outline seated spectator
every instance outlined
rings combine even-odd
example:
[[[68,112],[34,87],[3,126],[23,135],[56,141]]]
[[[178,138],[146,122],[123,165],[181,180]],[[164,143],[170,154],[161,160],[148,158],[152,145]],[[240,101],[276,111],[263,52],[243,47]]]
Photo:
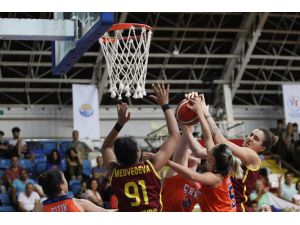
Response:
[[[0,157],[5,158],[10,158],[10,157],[8,146],[8,142],[9,144],[8,140],[4,140],[3,137],[5,134],[1,129],[0,132]]]
[[[81,187],[79,197],[81,199],[86,199],[86,194],[87,186],[87,182],[84,180],[82,180],[81,183]]]
[[[72,133],[72,142],[68,145],[68,149],[72,148],[76,149],[76,150],[80,155],[82,160],[83,159],[88,159],[88,153],[92,151],[92,150],[86,143],[79,141],[79,132],[76,130],[75,129]]]
[[[293,160],[294,143],[293,138],[293,128],[292,123],[288,123],[287,126],[285,133],[284,131],[283,140],[284,144],[285,145],[281,146],[280,152],[281,151],[280,155],[284,158],[283,159],[287,160],[288,162],[292,162]]]
[[[282,119],[278,119],[277,122],[277,127],[275,128],[270,128],[270,131],[276,136],[282,137],[284,130],[285,132],[285,127],[284,120]]]
[[[28,177],[28,173],[27,173],[26,169],[21,169],[20,178],[14,179],[12,184],[13,188],[12,193],[12,200],[15,205],[17,205],[17,201],[18,197],[21,192],[25,191],[25,187],[27,183],[31,183],[34,184],[34,181]]]
[[[269,205],[263,204],[265,205],[262,205],[261,209],[258,211],[263,212],[272,212],[271,206]]]
[[[67,174],[69,179],[76,179],[80,180],[82,179],[82,175],[83,163],[82,159],[75,148],[72,148],[68,150],[66,159],[67,161]]]
[[[6,187],[6,189],[10,194],[12,190],[12,184],[14,180],[20,178],[21,171],[22,169],[19,165],[19,160],[18,156],[12,156],[11,159],[11,166],[5,170],[4,179],[4,183]]]
[[[103,181],[102,183],[100,192],[103,200],[104,205],[103,207],[107,209],[117,209],[118,207],[118,200],[116,196],[113,192],[110,182],[109,174]]]
[[[295,142],[299,140],[299,135],[298,124],[297,123],[293,123],[292,126],[293,130],[292,137],[293,142]]]
[[[254,200],[250,202],[250,207],[252,210],[252,212],[259,212],[259,209],[257,201]]]
[[[93,203],[101,207],[103,206],[103,202],[101,197],[98,191],[99,187],[99,183],[97,179],[91,179],[87,184],[87,189],[85,193],[85,199],[89,200]]]
[[[260,211],[261,210],[263,205],[268,205],[270,204],[268,194],[268,188],[265,187],[264,183],[261,179],[257,179],[256,182],[255,190],[250,194],[250,199],[253,203],[253,201],[257,202],[258,206],[258,211]]]
[[[296,189],[298,192],[294,195],[292,199],[293,199],[293,203],[297,205],[300,205],[300,179],[296,184]]]
[[[268,171],[267,168],[262,167],[261,169],[260,167],[259,174],[259,178],[262,182],[263,180],[263,183],[265,187],[269,187]]]
[[[25,187],[25,191],[21,192],[18,197],[18,206],[20,211],[25,212],[31,212],[35,206],[36,207],[39,203],[40,199],[40,197],[38,193],[34,191],[34,185],[31,183],[27,183]]]
[[[53,149],[55,150],[52,150],[50,154],[47,157],[47,170],[53,170],[51,169],[58,170],[62,170],[61,165],[61,158],[58,150],[57,149]]]
[[[277,122],[277,127],[275,128],[270,128],[270,130],[274,135],[278,137],[278,142],[277,140],[271,150],[273,153],[280,154],[280,150],[284,144],[283,140],[283,136],[285,132],[285,127],[284,120],[282,119],[278,119]]]
[[[92,168],[92,177],[98,180],[101,185],[103,180],[107,175],[107,171],[103,166],[103,162],[102,155],[99,155],[97,158],[97,166]]]
[[[288,172],[284,175],[285,180],[286,181],[282,182],[283,175],[280,176],[278,180],[279,184],[278,192],[278,196],[290,202],[292,202],[292,199],[293,197],[297,192],[295,185],[292,183],[293,175],[292,173]]]
[[[0,193],[6,193],[6,186],[5,188],[3,177],[0,177]]]
[[[9,141],[9,147],[11,154],[11,156],[16,155],[20,157],[23,156],[21,157],[27,156],[27,149],[26,142],[21,139],[20,136],[21,129],[19,127],[16,127],[12,128],[13,139]]]
[[[300,170],[300,140],[295,143],[294,156],[294,162],[296,169]]]

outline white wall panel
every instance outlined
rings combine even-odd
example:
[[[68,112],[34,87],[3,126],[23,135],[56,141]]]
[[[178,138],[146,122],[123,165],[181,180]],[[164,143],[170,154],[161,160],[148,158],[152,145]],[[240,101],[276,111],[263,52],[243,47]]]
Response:
[[[37,138],[70,138],[71,136],[73,124],[72,113],[72,107],[67,107],[59,108],[59,106],[37,106],[25,109],[23,106],[1,106],[0,108],[3,112],[3,115],[0,115],[0,129],[4,131],[6,138],[11,138],[11,128],[17,126],[21,128],[23,137],[32,139]],[[121,135],[129,135],[136,136],[141,144],[143,144],[142,140],[146,135],[161,125],[165,124],[164,117],[160,107],[140,106],[142,107],[135,107],[131,109],[132,114],[131,116],[132,120],[127,124],[121,132]],[[259,127],[265,127],[267,128],[276,126],[276,119],[284,117],[282,108],[271,107],[267,106],[237,106],[233,106],[235,120],[244,121],[245,128],[245,132],[248,133],[253,129]],[[116,109],[113,107],[104,107],[106,106],[100,108],[100,123],[101,137],[105,137],[114,125],[117,118]]]

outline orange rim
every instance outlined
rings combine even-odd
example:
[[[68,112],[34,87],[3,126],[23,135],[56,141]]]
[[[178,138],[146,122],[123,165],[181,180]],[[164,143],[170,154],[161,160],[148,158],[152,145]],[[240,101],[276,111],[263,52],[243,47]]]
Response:
[[[149,26],[144,24],[132,23],[118,23],[118,24],[111,25],[113,26],[107,31],[109,32],[119,30],[129,29],[133,27],[138,28],[146,28],[146,30],[151,30],[152,32],[152,27]],[[101,37],[101,40],[105,43],[109,42],[113,43],[120,39],[105,37]],[[125,37],[120,40],[134,39],[138,39],[141,37],[139,36],[128,36],[130,37]]]
[[[132,27],[139,28],[143,28],[143,27],[147,29],[145,30],[152,30],[152,27],[149,26],[144,24],[132,23],[120,23],[116,24],[113,24],[111,28],[108,31],[108,32],[117,30],[130,29]]]

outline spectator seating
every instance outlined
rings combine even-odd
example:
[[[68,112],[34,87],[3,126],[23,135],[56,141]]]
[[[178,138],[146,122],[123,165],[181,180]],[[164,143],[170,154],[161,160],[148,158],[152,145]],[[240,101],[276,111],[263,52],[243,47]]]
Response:
[[[47,167],[47,163],[45,159],[43,160],[37,160],[35,161],[34,170],[35,174],[37,174],[37,175],[45,171],[46,171]]]
[[[271,159],[267,159],[262,161],[261,167],[265,167],[270,169],[271,173],[283,174],[287,172],[289,170],[285,169],[281,169],[276,161],[277,160]]]
[[[58,145],[60,146],[59,149],[61,156],[61,157],[65,157],[66,153],[68,150],[68,145],[72,142],[68,141],[63,141]]]
[[[279,186],[278,179],[280,175],[281,174],[277,174],[278,173],[274,174],[270,174],[268,175],[269,185],[271,188],[276,188],[276,190]]]
[[[45,158],[45,153],[43,149],[34,149],[30,150],[30,153],[35,155],[36,160],[38,158]]]
[[[47,141],[42,143],[43,147],[43,149],[46,155],[50,154],[52,150],[57,149],[58,147],[58,145],[56,141]]]
[[[0,206],[0,212],[16,212],[16,210],[11,206]]]
[[[4,193],[6,194],[2,193],[2,195],[0,192],[0,201],[2,205],[0,207],[0,212],[15,212],[15,210],[11,205],[10,199],[8,195],[9,194]]]
[[[2,206],[9,206],[11,203],[9,197],[9,195],[5,193],[0,193],[0,200],[2,204]]]
[[[81,183],[80,180],[70,180],[69,184],[70,188],[70,189],[73,193],[75,197],[76,196],[80,194],[81,187]]]
[[[90,160],[84,160],[83,163],[83,171],[82,173],[86,176],[90,177],[91,175],[92,169]]]
[[[31,161],[30,159],[19,159],[19,166],[25,169],[30,172],[32,172],[34,168],[32,167],[34,166]]]
[[[44,157],[44,156],[49,154],[53,149],[58,149],[60,153],[62,158],[64,158],[65,154],[65,153],[68,149],[68,144],[69,146],[70,141],[48,140],[50,141],[26,141],[29,152],[33,154],[37,157]]]
[[[73,198],[74,198],[74,195],[72,191],[68,191],[67,194],[68,197]]]
[[[92,151],[94,152],[89,152],[88,155],[88,159],[91,160],[96,159],[101,153],[98,151]]]
[[[10,159],[0,159],[0,169],[4,170],[10,167],[11,166],[11,162]]]
[[[61,161],[61,165],[62,171],[64,171],[65,172],[67,168],[67,166],[66,159],[62,159]]]

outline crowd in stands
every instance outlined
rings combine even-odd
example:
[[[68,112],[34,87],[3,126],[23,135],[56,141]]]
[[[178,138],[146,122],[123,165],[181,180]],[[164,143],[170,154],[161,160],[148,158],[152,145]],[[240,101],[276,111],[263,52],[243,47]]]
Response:
[[[275,181],[275,186],[268,178],[268,173],[272,173],[271,169],[262,167],[260,170],[260,178],[256,182],[256,188],[250,196],[250,206],[254,212],[265,211],[300,211],[296,206],[300,206],[300,179],[295,183],[294,173],[287,169],[274,172],[276,173],[277,181]],[[297,123],[289,123],[285,126],[284,119],[277,119],[277,128],[270,128],[271,132],[276,135],[277,141],[273,146],[271,150],[271,155],[274,161],[283,160],[287,162],[291,166],[300,171],[300,137]],[[270,200],[278,197],[283,205],[286,205],[288,209],[280,209],[275,207]],[[266,156],[261,157],[262,159],[266,159],[271,156],[266,152]],[[294,206],[290,203],[296,204]]]
[[[50,170],[62,170],[69,184],[69,195],[79,198],[86,199],[99,206],[109,209],[113,209],[117,208],[117,199],[113,194],[111,189],[108,175],[106,171],[103,167],[103,161],[100,151],[96,159],[88,159],[89,153],[93,151],[86,143],[79,140],[79,132],[74,130],[72,134],[72,140],[64,143],[51,143],[44,149],[33,149],[20,137],[21,129],[17,127],[12,128],[13,140],[6,140],[4,132],[0,130],[0,211],[19,211],[28,212],[32,211],[35,206],[46,199],[46,197],[41,186],[37,182],[39,176],[43,171]],[[34,144],[34,148],[44,143]],[[92,162],[97,165],[92,167]],[[54,149],[53,146],[59,146]]]
[[[300,142],[298,124],[296,123],[289,123],[285,126],[284,120],[282,119],[278,119],[277,122],[277,127],[275,128],[271,128],[270,131],[272,131],[274,135],[276,135],[278,138],[276,145],[274,145],[272,149],[272,153],[279,155],[282,159],[288,162],[293,165],[296,169],[300,170]]]
[[[69,183],[69,194],[75,197],[89,200],[99,206],[109,209],[117,209],[118,201],[111,188],[109,175],[103,165],[102,157],[100,152],[94,160],[95,167],[91,167],[91,161],[88,154],[94,150],[84,142],[79,140],[79,132],[75,130],[72,134],[72,140],[65,143],[56,144],[59,147],[41,151],[31,148],[21,137],[21,129],[15,126],[12,130],[13,139],[6,141],[4,132],[0,130],[0,211],[5,211],[5,206],[7,211],[32,211],[36,204],[45,200],[46,197],[41,187],[36,181],[41,172],[48,170],[62,170]],[[283,211],[273,206],[270,200],[274,195],[287,202],[300,206],[300,179],[295,184],[294,174],[288,171],[278,176],[278,185],[274,188],[269,180],[268,176],[270,171],[266,168],[262,167],[260,170],[260,177],[256,182],[256,187],[250,196],[250,206],[254,212],[269,211]],[[271,150],[272,154],[289,163],[300,171],[300,139],[297,123],[288,123],[286,127],[283,120],[279,119],[277,122],[277,127],[269,129],[278,137],[278,140]]]

